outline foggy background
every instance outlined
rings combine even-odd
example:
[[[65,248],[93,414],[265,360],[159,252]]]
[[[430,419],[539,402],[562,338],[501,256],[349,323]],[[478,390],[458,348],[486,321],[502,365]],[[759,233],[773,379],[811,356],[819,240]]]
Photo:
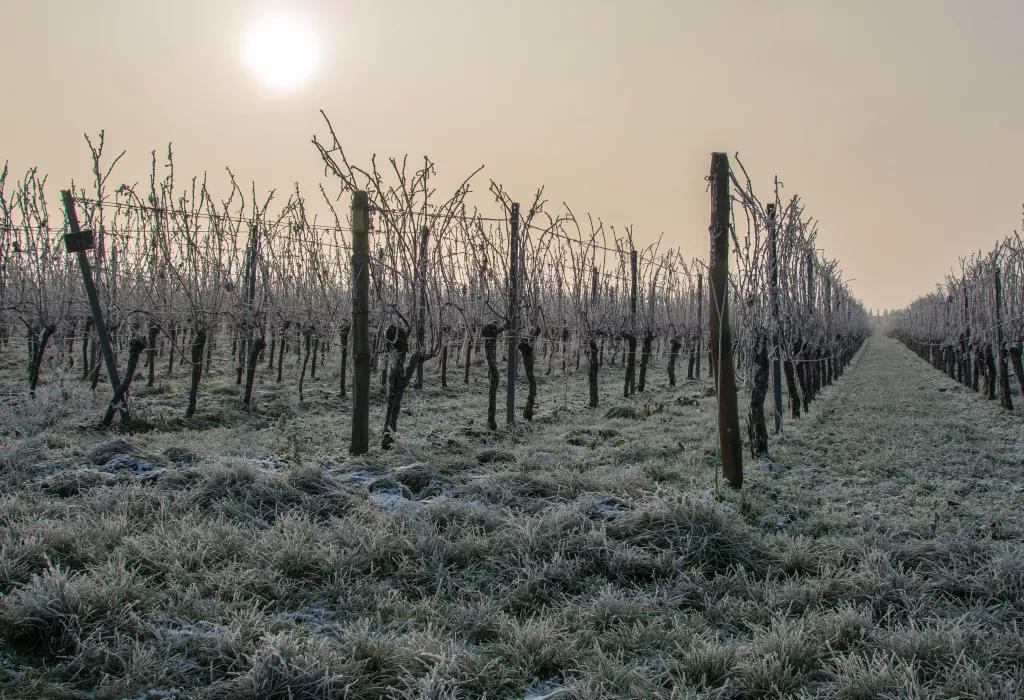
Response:
[[[89,153],[82,135],[106,129],[109,156],[128,149],[111,182],[148,183],[150,151],[174,143],[179,184],[207,170],[214,194],[227,193],[226,166],[262,191],[277,187],[282,203],[295,180],[314,202],[320,180],[334,193],[309,139],[328,134],[318,110],[325,110],[353,160],[409,154],[414,164],[426,153],[437,163],[439,195],[483,163],[474,202],[488,208],[487,178],[493,178],[523,203],[543,184],[552,207],[566,201],[578,215],[589,212],[617,228],[632,224],[639,246],[665,233],[663,247],[678,247],[689,256],[707,256],[709,207],[705,184],[711,151],[739,152],[761,199],[769,199],[775,174],[784,182],[783,199],[797,193],[819,225],[819,246],[836,259],[857,295],[871,308],[898,308],[931,289],[963,257],[1020,228],[1024,187],[1024,4],[1018,0],[947,0],[723,2],[568,0],[443,0],[428,2],[307,0],[298,2],[59,0],[2,4],[0,62],[5,67],[0,116],[0,162],[8,160],[15,178],[34,164],[50,175],[51,214],[59,215],[58,187],[91,182]],[[286,13],[307,22],[318,37],[321,58],[311,80],[289,91],[269,90],[247,71],[240,57],[246,25],[267,13]]]

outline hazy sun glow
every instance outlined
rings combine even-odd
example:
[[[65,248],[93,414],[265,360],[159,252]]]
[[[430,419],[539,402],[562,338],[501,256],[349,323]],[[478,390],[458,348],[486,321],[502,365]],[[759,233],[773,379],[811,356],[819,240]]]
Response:
[[[257,21],[250,26],[246,35],[244,47],[244,57],[246,65],[260,80],[269,86],[280,89],[295,86],[308,78],[315,67],[317,53],[315,36],[308,28],[294,18],[286,16],[272,16]]]

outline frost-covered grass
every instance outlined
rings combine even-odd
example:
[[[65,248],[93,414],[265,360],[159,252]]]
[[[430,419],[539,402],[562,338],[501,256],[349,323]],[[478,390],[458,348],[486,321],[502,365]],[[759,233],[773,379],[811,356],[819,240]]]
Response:
[[[781,697],[1018,697],[1024,684],[1024,561],[1021,478],[1024,438],[1021,419],[960,388],[888,338],[874,337],[840,382],[826,391],[806,418],[772,442],[772,462],[747,465],[747,487],[741,495],[715,489],[713,399],[701,398],[707,382],[665,388],[663,366],[652,368],[653,386],[629,401],[621,399],[621,366],[603,368],[601,409],[585,409],[585,374],[544,377],[536,424],[491,435],[484,428],[483,370],[468,390],[453,367],[452,390],[411,390],[396,449],[353,460],[346,455],[349,402],[334,398],[336,376],[309,382],[303,405],[267,375],[251,415],[237,409],[240,394],[227,369],[208,380],[195,422],[181,424],[183,379],[137,392],[136,409],[155,429],[130,435],[103,434],[90,427],[103,407],[74,380],[50,380],[34,402],[12,395],[0,409],[0,654],[4,697],[415,698]],[[0,356],[7,391],[21,390],[23,355],[11,349]],[[634,406],[635,418],[604,418],[607,407]],[[373,425],[380,425],[381,400],[375,396]]]

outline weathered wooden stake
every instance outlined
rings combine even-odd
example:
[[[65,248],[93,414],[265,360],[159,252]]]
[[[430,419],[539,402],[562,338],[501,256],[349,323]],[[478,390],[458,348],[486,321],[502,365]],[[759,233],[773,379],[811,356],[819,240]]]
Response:
[[[417,277],[416,292],[417,296],[416,341],[416,346],[415,350],[425,354],[426,302],[427,272],[427,251],[429,231],[428,227],[423,227],[420,232],[419,251],[419,258],[417,266]],[[416,368],[416,376],[413,389],[423,389],[423,365],[421,361]]]
[[[254,342],[255,326],[255,300],[259,242],[258,229],[257,225],[251,225],[250,234],[246,255],[245,275],[246,293],[245,327],[244,332],[240,333],[239,344],[237,351],[237,379],[236,384],[241,385],[249,355],[247,349]]]
[[[628,398],[636,392],[636,373],[637,325],[636,321],[637,303],[637,254],[636,250],[630,250],[631,281],[630,296],[630,327],[628,332],[622,335],[627,341],[627,346],[625,358],[626,368],[624,391],[624,397]]]
[[[710,317],[711,349],[718,400],[718,424],[723,477],[733,489],[741,488],[743,479],[741,439],[731,333],[729,324],[728,285],[728,262],[730,239],[730,197],[729,184],[730,168],[727,153],[713,153],[710,174],[712,200],[711,205]]]
[[[351,283],[353,303],[352,312],[353,373],[352,392],[352,427],[350,453],[354,455],[364,454],[368,451],[369,441],[370,357],[368,315],[369,293],[369,247],[368,232],[369,226],[367,193],[363,191],[354,191],[351,199],[352,251]]]
[[[517,367],[518,322],[517,314],[518,308],[519,237],[519,217],[520,209],[518,203],[512,203],[511,207],[510,228],[510,260],[508,284],[508,326],[507,337],[508,341],[507,358],[507,395],[506,416],[507,426],[513,426],[515,419],[515,390]]]
[[[780,325],[779,286],[777,240],[777,232],[775,210],[775,203],[767,204],[769,257],[772,311],[774,328],[773,339],[773,350],[772,375],[774,414],[775,433],[780,433],[782,429],[782,416],[783,410],[781,358]]]
[[[1002,314],[1003,297],[1002,292],[1001,273],[997,259],[995,265],[994,275],[995,311],[997,348],[999,361],[998,368],[998,374],[1000,405],[1007,410],[1012,410],[1013,406],[1010,390],[1008,367],[1008,350],[1006,346],[1003,327]]]

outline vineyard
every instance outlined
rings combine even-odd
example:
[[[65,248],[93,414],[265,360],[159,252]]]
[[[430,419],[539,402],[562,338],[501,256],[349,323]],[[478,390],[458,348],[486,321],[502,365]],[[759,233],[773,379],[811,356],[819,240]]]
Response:
[[[845,367],[868,332],[867,314],[838,275],[836,262],[818,257],[815,229],[796,196],[782,204],[778,187],[767,206],[727,168],[724,175],[735,187],[724,230],[737,266],[716,289],[704,285],[708,264],[656,243],[638,251],[629,226],[620,231],[592,217],[581,220],[567,206],[552,212],[541,187],[524,213],[498,183],[489,182],[498,216],[486,216],[466,204],[475,172],[448,196],[430,189],[436,166],[426,158],[418,170],[392,159],[385,167],[351,165],[332,131],[329,147],[315,141],[329,174],[337,177],[338,193],[320,192],[334,219],[326,226],[310,220],[306,199],[297,187],[277,209],[271,197],[245,193],[232,177],[232,190],[218,198],[194,177],[184,189],[176,183],[171,150],[167,151],[166,177],[158,181],[155,153],[148,191],[108,185],[114,164],[103,161],[103,138],[92,151],[95,188],[67,192],[64,213],[94,238],[95,296],[106,329],[99,333],[75,260],[65,252],[65,236],[72,232],[48,206],[44,178],[34,169],[11,187],[6,168],[0,178],[3,341],[26,329],[28,393],[34,394],[44,370],[69,380],[77,373],[95,392],[106,374],[115,395],[102,423],[109,425],[117,408],[130,426],[131,384],[140,365],[148,388],[177,371],[191,376],[187,404],[165,418],[191,420],[199,409],[203,376],[219,361],[235,366],[244,408],[252,408],[255,379],[291,384],[301,402],[306,382],[327,369],[336,376],[339,402],[348,394],[349,367],[366,376],[350,346],[354,317],[366,313],[369,363],[388,399],[381,441],[386,449],[396,438],[405,390],[424,388],[424,370],[435,369],[441,389],[453,381],[470,383],[474,357],[483,354],[489,386],[488,429],[496,430],[500,363],[509,369],[507,424],[512,425],[516,368],[521,357],[528,392],[521,418],[534,418],[538,371],[568,376],[586,362],[590,408],[599,406],[598,368],[619,365],[624,399],[646,389],[651,358],[666,359],[668,384],[675,387],[681,355],[689,380],[700,378],[703,352],[713,364],[723,335],[712,336],[706,317],[728,295],[734,336],[730,346],[750,388],[750,446],[755,457],[768,453],[764,406],[772,360],[782,368],[793,418]],[[354,311],[355,252],[366,255],[367,296]],[[366,237],[354,252],[352,221],[358,219]],[[352,195],[360,207],[338,211],[337,203]],[[122,389],[116,357],[127,357]]]
[[[102,134],[88,141],[93,183],[61,188],[60,205],[41,171],[0,175],[0,694],[33,698],[519,698],[1016,697],[1023,686],[1024,559],[1017,473],[1024,457],[1020,421],[957,383],[1011,406],[1010,366],[1024,389],[1021,356],[1024,255],[1017,238],[963,264],[963,276],[889,317],[886,338],[821,248],[817,223],[779,181],[758,193],[739,158],[714,153],[707,181],[710,221],[707,247],[687,252],[652,237],[552,202],[543,186],[523,200],[477,170],[443,192],[431,159],[352,162],[327,121],[309,154],[324,165],[325,183],[314,192],[259,193],[230,174],[227,191],[175,172],[173,152],[153,153],[148,185],[122,185]]]
[[[1024,339],[1024,245],[1018,233],[1003,240],[989,254],[978,253],[960,261],[961,274],[949,276],[937,291],[917,299],[904,310],[893,315],[888,331],[924,359],[965,386],[994,400],[998,397],[1000,405],[1007,410],[1013,410],[1013,395],[1024,396],[1024,363],[1021,358]]]

